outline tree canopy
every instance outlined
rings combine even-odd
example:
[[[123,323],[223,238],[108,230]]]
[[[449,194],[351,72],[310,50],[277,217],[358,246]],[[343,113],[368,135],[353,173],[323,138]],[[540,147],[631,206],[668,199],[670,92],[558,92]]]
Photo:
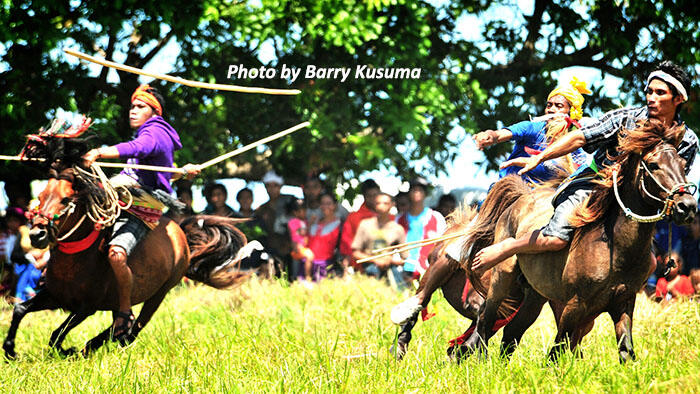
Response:
[[[116,143],[132,136],[127,124],[130,95],[138,85],[138,76],[127,73],[96,69],[61,53],[66,46],[142,69],[173,42],[179,50],[174,64],[162,64],[162,72],[200,81],[303,90],[299,96],[271,96],[196,89],[160,81],[151,82],[166,96],[166,119],[179,131],[185,147],[175,157],[180,164],[203,161],[309,119],[312,127],[223,165],[208,170],[207,177],[237,176],[257,180],[266,169],[273,168],[295,184],[311,173],[323,173],[330,183],[344,182],[376,167],[395,167],[400,177],[415,175],[410,161],[426,158],[435,174],[456,154],[447,134],[459,124],[470,134],[502,122],[508,124],[542,112],[545,96],[556,84],[551,74],[571,66],[589,67],[622,80],[621,95],[613,98],[602,84],[593,85],[594,94],[587,98],[587,110],[609,110],[624,104],[643,104],[642,77],[661,59],[673,60],[695,74],[700,61],[698,20],[700,4],[690,0],[666,2],[585,0],[569,1],[534,0],[531,10],[520,10],[510,1],[467,0],[452,2],[389,0],[350,1],[346,0],[264,0],[257,2],[214,0],[170,3],[145,0],[97,1],[59,1],[39,0],[4,2],[0,14],[0,94],[1,154],[17,153],[27,134],[46,124],[58,107],[92,116],[105,143]],[[345,80],[300,77],[293,81],[278,78],[282,65],[303,70],[308,67],[421,68],[420,79],[375,79],[350,77]],[[253,68],[264,66],[277,69],[276,79],[227,79],[230,64]],[[700,127],[696,90],[682,112],[691,129]],[[0,179],[12,182],[21,179],[17,163],[0,163]],[[457,27],[473,14],[480,18],[473,35],[460,34]],[[508,146],[496,146],[486,152],[492,168]],[[506,19],[500,9],[509,9],[517,18]]]

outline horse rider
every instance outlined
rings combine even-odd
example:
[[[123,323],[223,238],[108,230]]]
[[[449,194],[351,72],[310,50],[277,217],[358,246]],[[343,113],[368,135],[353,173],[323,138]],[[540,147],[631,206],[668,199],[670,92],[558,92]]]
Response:
[[[588,124],[594,121],[589,118],[583,118],[582,106],[584,101],[583,94],[590,94],[585,82],[573,77],[569,83],[558,86],[548,94],[544,116],[528,121],[523,121],[501,129],[483,131],[473,136],[478,149],[482,150],[486,147],[503,142],[514,140],[514,147],[508,159],[525,158],[539,153],[565,133],[581,127],[581,123]],[[391,319],[396,324],[402,324],[423,308],[422,304],[453,272],[450,263],[444,259],[437,259],[434,263],[426,284],[420,292],[398,305],[392,310]],[[520,174],[524,179],[534,183],[539,183],[556,177],[563,170],[570,172],[586,163],[587,155],[581,149],[574,150],[564,161],[553,161],[541,163],[532,171],[527,174]],[[460,237],[449,244],[446,249],[447,256],[454,261],[461,261],[462,247],[467,237]],[[503,168],[499,173],[499,178],[519,172],[513,168]]]
[[[647,105],[643,107],[622,108],[606,113],[597,124],[570,133],[546,148],[542,153],[531,157],[513,159],[503,163],[502,167],[518,166],[523,168],[517,173],[523,174],[535,168],[544,161],[554,159],[580,148],[595,154],[590,166],[582,168],[575,180],[567,183],[552,201],[555,206],[554,213],[548,224],[541,229],[528,233],[517,239],[510,238],[483,249],[476,254],[472,267],[474,273],[482,273],[514,254],[525,253],[536,253],[561,250],[569,244],[575,228],[569,220],[570,214],[591,194],[593,182],[599,167],[611,164],[609,157],[615,157],[618,141],[618,136],[624,129],[634,129],[639,122],[654,118],[669,126],[676,125],[683,125],[679,112],[684,102],[688,100],[690,81],[685,71],[670,61],[663,61],[647,77],[645,90]],[[698,138],[692,130],[685,126],[685,133],[681,142],[677,148],[679,155],[686,160],[685,172],[687,176],[695,157],[698,147]]]
[[[182,147],[178,132],[163,119],[164,98],[156,89],[141,84],[132,94],[129,115],[129,126],[135,130],[135,137],[130,141],[90,150],[83,157],[85,167],[90,167],[95,160],[102,158],[115,158],[128,159],[127,163],[173,167],[174,152]],[[148,233],[148,228],[143,221],[129,214],[122,214],[113,225],[111,239],[109,243],[108,259],[117,283],[119,303],[118,311],[115,315],[112,334],[115,339],[119,339],[128,333],[134,321],[134,316],[131,310],[132,273],[127,263],[128,257],[138,244]],[[169,194],[173,192],[170,182],[172,173],[132,169],[126,169],[110,180],[110,184],[131,187],[143,186],[155,190],[163,190]],[[194,166],[188,165],[182,168],[189,169],[193,174],[197,172]]]

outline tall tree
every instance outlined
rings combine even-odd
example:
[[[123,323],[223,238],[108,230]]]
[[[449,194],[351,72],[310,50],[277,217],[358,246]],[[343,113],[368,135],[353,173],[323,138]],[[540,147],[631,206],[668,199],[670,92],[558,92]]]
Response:
[[[436,173],[455,155],[448,133],[459,123],[470,133],[495,126],[497,120],[510,123],[542,111],[543,100],[554,84],[552,73],[573,66],[589,67],[622,79],[622,97],[608,97],[604,86],[593,86],[594,94],[587,101],[587,108],[608,110],[622,103],[642,103],[641,78],[659,59],[670,59],[687,66],[700,63],[697,22],[700,6],[693,0],[679,0],[672,4],[632,0],[614,2],[601,0],[565,1],[535,0],[530,11],[517,10],[510,1],[487,2],[472,0],[442,3],[400,0],[351,1],[347,0],[264,0],[257,2],[210,0],[177,4],[141,0],[75,2],[42,0],[5,2],[0,11],[0,118],[2,154],[18,150],[26,133],[36,130],[55,114],[55,107],[87,113],[99,120],[100,133],[111,143],[127,139],[132,134],[126,124],[130,93],[138,84],[136,75],[118,72],[118,83],[113,83],[106,68],[92,74],[89,66],[62,55],[59,49],[68,46],[143,68],[172,41],[180,50],[171,73],[190,79],[276,87],[297,87],[304,92],[298,96],[267,96],[200,90],[157,81],[153,83],[166,93],[166,116],[181,134],[185,147],[177,156],[178,162],[199,162],[307,119],[313,127],[224,165],[208,170],[209,177],[234,175],[256,180],[270,166],[295,182],[312,172],[323,172],[331,182],[343,182],[378,166],[395,167],[401,176],[412,176],[411,160],[427,158]],[[292,82],[278,78],[282,65],[303,70],[307,67],[404,67],[421,69],[420,79],[382,79],[356,78],[354,73],[345,81],[301,76]],[[272,67],[278,72],[275,79],[227,79],[230,64],[248,67]],[[469,38],[455,32],[464,16],[479,15],[480,38]],[[693,91],[683,114],[691,127],[698,128],[697,94]],[[0,163],[0,180],[16,181],[17,163]],[[497,146],[486,152],[492,166],[508,147]],[[503,18],[502,14],[516,14],[515,20]]]

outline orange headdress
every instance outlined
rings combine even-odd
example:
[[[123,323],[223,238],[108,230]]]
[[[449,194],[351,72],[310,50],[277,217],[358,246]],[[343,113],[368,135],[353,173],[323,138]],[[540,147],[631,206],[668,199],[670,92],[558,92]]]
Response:
[[[134,100],[138,99],[146,103],[153,108],[158,115],[162,116],[163,110],[161,105],[154,95],[147,91],[152,88],[147,84],[143,84],[138,87],[134,92],[131,97],[132,104]]]

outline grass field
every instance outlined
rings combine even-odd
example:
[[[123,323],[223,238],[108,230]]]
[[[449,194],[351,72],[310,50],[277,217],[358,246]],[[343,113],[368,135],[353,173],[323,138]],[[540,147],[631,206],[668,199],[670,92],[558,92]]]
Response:
[[[430,306],[437,316],[416,326],[412,343],[404,360],[397,363],[388,351],[397,331],[388,318],[391,307],[404,298],[378,281],[356,277],[351,280],[329,280],[311,289],[279,282],[252,281],[237,290],[219,291],[202,286],[175,288],[136,342],[126,349],[108,345],[87,359],[79,357],[62,359],[46,350],[50,333],[67,315],[63,312],[38,312],[26,316],[17,338],[18,361],[5,363],[0,374],[0,392],[172,392],[176,391],[217,392],[455,392],[696,392],[700,390],[700,304],[689,301],[662,307],[639,296],[635,313],[634,340],[638,360],[623,366],[618,364],[614,332],[609,318],[606,314],[597,319],[594,331],[583,340],[583,360],[566,353],[557,365],[546,364],[546,356],[555,334],[552,315],[547,306],[509,362],[497,356],[500,333],[490,343],[491,358],[484,360],[473,357],[458,365],[446,356],[447,341],[463,332],[470,322],[456,314],[438,293]],[[68,336],[65,345],[79,347],[109,324],[108,314],[102,312],[90,318]],[[0,308],[0,335],[5,336],[11,316],[10,306]]]

